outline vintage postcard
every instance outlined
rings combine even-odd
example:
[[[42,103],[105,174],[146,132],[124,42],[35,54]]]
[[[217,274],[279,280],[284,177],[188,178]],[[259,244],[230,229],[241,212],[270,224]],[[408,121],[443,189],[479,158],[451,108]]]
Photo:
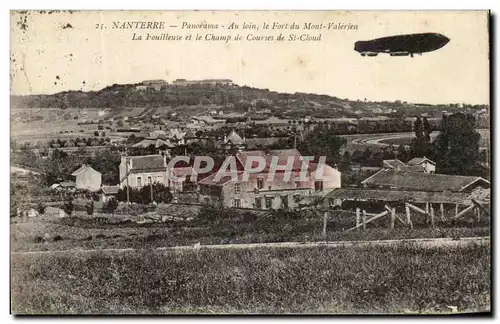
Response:
[[[489,11],[47,11],[10,11],[10,194],[11,314],[491,314],[491,172]]]

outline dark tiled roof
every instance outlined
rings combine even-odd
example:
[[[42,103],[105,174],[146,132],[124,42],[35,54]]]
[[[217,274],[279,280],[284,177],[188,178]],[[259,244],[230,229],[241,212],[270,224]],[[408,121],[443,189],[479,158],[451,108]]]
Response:
[[[228,175],[229,176],[223,176],[219,178],[216,182],[215,177],[217,176],[217,172],[205,178],[200,181],[199,182],[200,185],[219,186],[221,186],[227,183],[232,180],[232,177]],[[243,172],[238,172],[237,176],[238,180],[242,180]]]
[[[344,188],[331,191],[327,196],[329,198],[334,198],[352,200],[367,200],[393,202],[403,202],[401,201],[420,203],[453,203],[464,204],[469,198],[470,194],[461,192],[433,192],[415,191],[393,190],[379,190],[365,189]]]
[[[130,169],[130,173],[136,170],[159,170],[166,169],[166,165],[163,156],[159,155],[136,156],[127,157],[127,163],[132,160],[132,168]]]
[[[102,188],[102,192],[105,194],[117,194],[119,190],[119,187],[117,186],[103,186]]]
[[[412,172],[408,170],[401,170],[383,169],[365,180],[361,183],[370,187],[385,187],[403,190],[426,191],[448,191],[457,192],[461,191],[466,187],[478,180],[484,181],[489,184],[489,182],[479,177],[469,176],[462,176],[424,173],[418,172]]]

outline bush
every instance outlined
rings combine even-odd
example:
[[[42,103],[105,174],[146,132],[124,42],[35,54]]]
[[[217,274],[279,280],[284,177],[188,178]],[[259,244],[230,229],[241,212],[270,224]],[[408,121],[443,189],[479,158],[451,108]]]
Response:
[[[91,203],[86,206],[86,211],[88,215],[93,215],[94,211],[94,203],[92,200]]]
[[[46,207],[42,202],[38,202],[36,207],[36,211],[41,214],[45,213]]]
[[[36,243],[40,243],[43,242],[43,238],[39,236],[37,236],[32,240]]]
[[[169,188],[159,183],[155,183],[152,187],[148,186],[145,186],[140,189],[130,188],[129,186],[129,194],[130,202],[133,202],[141,204],[148,204],[152,203],[151,196],[151,189],[153,192],[153,197],[155,202],[160,203],[170,203],[173,198]],[[117,195],[118,202],[127,201],[127,187],[125,187],[120,189]]]
[[[118,202],[115,198],[111,198],[104,204],[103,209],[106,213],[113,214],[117,208],[118,206]]]
[[[54,239],[54,242],[63,240],[63,238],[59,235],[55,235],[57,236],[54,236],[53,241]]]

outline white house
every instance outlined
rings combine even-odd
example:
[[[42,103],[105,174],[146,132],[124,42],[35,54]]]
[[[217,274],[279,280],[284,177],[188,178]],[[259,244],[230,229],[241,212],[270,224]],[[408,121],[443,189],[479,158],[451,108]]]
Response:
[[[425,171],[423,172],[428,173],[435,173],[436,167],[436,163],[433,161],[425,157],[422,158],[420,157],[417,158],[414,158],[408,162],[409,167],[410,166],[418,166],[416,165],[423,167]]]

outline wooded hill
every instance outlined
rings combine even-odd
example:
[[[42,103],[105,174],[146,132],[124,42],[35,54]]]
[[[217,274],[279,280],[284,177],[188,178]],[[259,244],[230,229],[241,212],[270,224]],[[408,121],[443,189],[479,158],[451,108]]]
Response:
[[[195,84],[186,86],[167,85],[158,90],[151,89],[140,90],[136,87],[140,84],[127,84],[121,85],[115,84],[96,91],[68,91],[47,95],[11,96],[11,108],[120,108],[127,107],[168,108],[184,107],[185,108],[216,107],[228,112],[245,113],[251,111],[265,111],[270,114],[292,118],[309,116],[319,118],[356,117],[382,115],[393,117],[416,116],[426,112],[429,117],[441,117],[443,110],[452,111],[473,112],[488,107],[484,105],[464,105],[460,108],[457,104],[441,105],[413,104],[398,100],[394,102],[382,102],[356,101],[325,95],[306,93],[283,93],[244,86],[232,85],[222,85],[212,86]]]

